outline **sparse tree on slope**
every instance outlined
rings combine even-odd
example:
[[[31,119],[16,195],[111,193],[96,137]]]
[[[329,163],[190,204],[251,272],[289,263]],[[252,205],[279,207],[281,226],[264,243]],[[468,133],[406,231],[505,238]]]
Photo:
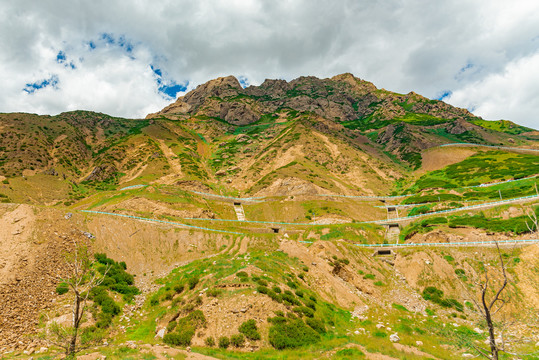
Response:
[[[73,358],[78,351],[82,350],[85,344],[81,344],[79,333],[80,327],[87,308],[87,303],[91,290],[102,283],[110,267],[107,267],[103,275],[94,269],[93,265],[95,261],[89,252],[87,247],[74,242],[74,251],[66,256],[66,264],[68,269],[66,278],[61,279],[68,287],[70,292],[73,297],[71,326],[68,327],[53,323],[49,330],[49,341],[58,346],[64,349],[68,358]]]

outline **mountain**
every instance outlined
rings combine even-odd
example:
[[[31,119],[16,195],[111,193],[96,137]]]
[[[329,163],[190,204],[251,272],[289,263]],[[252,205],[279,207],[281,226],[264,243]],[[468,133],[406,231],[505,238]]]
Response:
[[[244,87],[232,76],[208,81],[146,119],[125,119],[88,111],[72,111],[53,116],[18,113],[0,115],[0,354],[27,356],[48,343],[27,335],[41,332],[54,321],[68,324],[71,299],[59,279],[68,273],[63,255],[84,242],[97,255],[97,267],[114,264],[115,272],[94,295],[83,326],[85,338],[104,338],[109,345],[91,350],[90,358],[161,358],[165,356],[205,356],[219,358],[426,358],[455,359],[485,343],[485,326],[474,304],[487,270],[493,285],[504,279],[498,263],[503,259],[511,283],[505,294],[509,305],[499,314],[511,319],[505,336],[513,341],[525,337],[518,350],[531,353],[537,339],[535,314],[539,308],[538,244],[532,221],[538,214],[539,133],[506,120],[486,121],[467,111],[414,93],[396,94],[346,73],[328,79],[302,77],[291,81],[267,80],[259,86]],[[234,351],[217,348],[222,336],[233,340]],[[44,356],[54,356],[55,347],[40,351]],[[501,255],[497,252],[494,241],[501,243]],[[188,343],[194,352],[183,350]]]

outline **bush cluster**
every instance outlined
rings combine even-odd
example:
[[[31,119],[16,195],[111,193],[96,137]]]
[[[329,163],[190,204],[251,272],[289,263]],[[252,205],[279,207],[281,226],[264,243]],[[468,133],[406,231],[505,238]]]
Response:
[[[431,301],[443,307],[450,308],[455,308],[456,310],[461,312],[464,311],[464,307],[462,303],[458,302],[456,299],[446,298],[443,297],[443,291],[432,286],[424,289],[422,295],[425,300]]]
[[[247,338],[250,340],[260,340],[261,336],[256,325],[256,321],[253,319],[251,319],[244,322],[240,325],[238,331],[242,334]]]
[[[300,319],[288,320],[283,317],[284,321],[280,320],[273,323],[269,330],[269,341],[272,346],[277,349],[281,349],[294,348],[315,343],[320,341],[320,334]]]
[[[126,272],[126,266],[125,262],[117,262],[109,258],[104,253],[98,253],[94,255],[98,264],[97,269],[101,274],[105,274],[105,277],[101,285],[102,286],[108,289],[123,295],[125,301],[130,301],[133,297],[135,295],[139,294],[139,290],[133,285],[134,281],[134,276]],[[106,275],[105,272],[108,267]]]
[[[63,282],[62,282],[58,284],[56,288],[56,292],[58,295],[62,295],[68,292],[69,291],[69,287],[67,283]]]
[[[218,344],[219,348],[225,349],[229,347],[230,343],[230,339],[228,337],[224,336],[223,336],[218,339]]]
[[[206,320],[202,310],[194,310],[186,316],[178,319],[177,321],[170,322],[167,328],[168,333],[163,337],[163,341],[168,344],[178,346],[189,346],[194,335],[197,329],[206,326]]]
[[[232,345],[233,346],[237,348],[243,347],[245,344],[245,338],[243,334],[235,334],[230,337],[230,342]]]

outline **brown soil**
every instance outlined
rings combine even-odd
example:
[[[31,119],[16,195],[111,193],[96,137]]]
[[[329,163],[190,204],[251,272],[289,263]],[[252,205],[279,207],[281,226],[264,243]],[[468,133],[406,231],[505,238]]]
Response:
[[[518,265],[515,270],[519,280],[519,287],[530,307],[537,309],[539,308],[539,274],[537,270],[539,267],[539,244],[523,247],[520,257],[522,261]]]
[[[215,214],[208,210],[199,208],[193,205],[185,204],[181,206],[182,210],[174,209],[174,205],[151,200],[144,198],[134,197],[117,204],[104,206],[99,208],[100,211],[123,213],[131,215],[137,215],[140,213],[151,213],[153,217],[170,216],[182,218],[192,217],[199,218],[215,218]]]
[[[171,169],[171,174],[162,177],[156,182],[163,184],[172,184],[176,182],[179,178],[183,177],[181,162],[177,158],[176,154],[167,146],[164,140],[159,140],[159,146],[165,157]]]
[[[26,205],[2,207],[0,234],[0,306],[0,350],[13,349],[24,350],[44,344],[27,336],[35,331],[41,311],[52,306],[56,295],[54,290],[65,270],[64,256],[73,245],[73,241],[87,241],[80,230],[66,225],[67,220],[63,219],[61,213],[41,211]]]
[[[467,148],[441,147],[443,148],[432,148],[422,153],[422,166],[420,170],[420,173],[437,170],[447,166],[453,164],[460,162],[473,155],[477,153],[475,149]]]
[[[292,196],[305,195],[324,194],[328,194],[328,191],[316,185],[306,181],[296,178],[286,178],[275,180],[271,185],[257,192],[254,196]]]

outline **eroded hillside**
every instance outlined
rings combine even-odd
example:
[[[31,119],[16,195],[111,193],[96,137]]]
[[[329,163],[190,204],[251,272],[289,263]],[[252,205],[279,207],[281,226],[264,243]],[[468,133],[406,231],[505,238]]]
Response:
[[[79,111],[50,116],[15,113],[0,115],[0,307],[0,354],[8,358],[54,355],[58,351],[43,335],[53,322],[69,325],[72,299],[61,280],[69,272],[65,256],[84,244],[96,255],[96,270],[112,264],[117,271],[91,296],[81,333],[99,338],[99,346],[86,351],[86,359],[108,358],[285,358],[452,359],[474,353],[474,347],[485,346],[486,328],[475,304],[487,272],[492,285],[502,280],[501,261],[507,269],[509,285],[503,292],[507,303],[497,321],[511,320],[503,335],[504,341],[515,341],[508,349],[533,355],[538,341],[539,270],[536,219],[538,212],[539,145],[535,132],[506,121],[486,122],[465,110],[415,94],[396,94],[345,73],[330,79],[304,77],[292,81],[272,80],[243,89],[234,77],[219,78],[200,86],[161,111],[139,120],[115,118],[102,114]],[[496,332],[501,342],[502,326]]]

